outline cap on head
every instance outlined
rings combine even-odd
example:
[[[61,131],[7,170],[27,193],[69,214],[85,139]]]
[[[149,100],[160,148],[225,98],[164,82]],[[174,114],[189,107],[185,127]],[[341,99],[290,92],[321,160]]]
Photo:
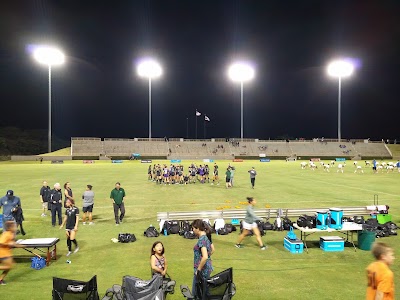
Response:
[[[9,198],[14,196],[14,194],[13,190],[8,190],[6,194],[7,198],[8,196]]]

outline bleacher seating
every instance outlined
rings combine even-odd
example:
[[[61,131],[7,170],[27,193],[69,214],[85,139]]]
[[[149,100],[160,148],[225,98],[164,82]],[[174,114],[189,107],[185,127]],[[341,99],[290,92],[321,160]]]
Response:
[[[202,140],[192,141],[194,140],[175,139],[167,140],[155,138],[150,141],[147,139],[122,139],[106,138],[102,140],[99,138],[71,138],[71,148],[72,156],[126,156],[128,157],[134,153],[138,153],[143,157],[147,156],[171,159],[228,159],[244,157],[265,157],[269,158],[278,157],[315,157],[324,158],[345,157],[359,159],[363,157],[384,159],[385,158],[391,158],[390,152],[384,143],[378,142],[346,142],[314,140],[308,141],[284,141],[258,140],[250,139],[228,142],[224,139]]]

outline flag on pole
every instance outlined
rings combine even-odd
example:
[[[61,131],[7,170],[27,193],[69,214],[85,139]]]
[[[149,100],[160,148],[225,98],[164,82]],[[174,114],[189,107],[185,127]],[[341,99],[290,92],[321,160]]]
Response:
[[[196,110],[196,116],[201,116],[201,113],[200,112]]]
[[[210,121],[209,116],[208,118],[205,114],[205,121],[209,121],[208,122]]]

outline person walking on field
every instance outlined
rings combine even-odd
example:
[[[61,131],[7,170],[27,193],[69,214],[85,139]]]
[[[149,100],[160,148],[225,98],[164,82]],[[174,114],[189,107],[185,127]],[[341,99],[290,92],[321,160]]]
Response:
[[[395,299],[394,282],[394,276],[393,272],[389,268],[393,263],[395,258],[393,249],[386,244],[381,242],[377,242],[373,244],[371,251],[376,260],[367,267],[367,300],[391,300]]]
[[[227,188],[231,187],[230,179],[231,177],[231,171],[229,167],[228,167],[225,173],[226,183],[226,188],[229,189]]]
[[[254,208],[253,208],[256,204],[257,202],[255,198],[251,197],[247,197],[248,205],[246,210],[246,214],[245,218],[242,223],[243,228],[241,233],[236,244],[234,245],[238,248],[243,248],[243,245],[241,243],[243,240],[248,234],[251,229],[256,236],[256,238],[261,250],[265,250],[267,248],[263,243],[261,239],[261,235],[257,225],[255,221],[260,220],[262,219],[258,217],[257,217],[254,212]]]
[[[75,246],[75,250],[74,253],[77,253],[79,250],[78,244],[76,240],[76,234],[78,230],[79,218],[79,210],[78,208],[74,206],[74,202],[69,199],[67,199],[65,203],[67,207],[65,214],[65,216],[62,224],[60,225],[60,229],[62,229],[66,224],[66,230],[67,242],[68,252],[65,256],[70,256],[72,252],[72,244],[73,242]]]
[[[252,167],[252,169],[247,172],[250,174],[250,179],[252,187],[253,190],[255,185],[255,180],[257,173],[254,167]]]
[[[122,189],[119,182],[115,183],[115,188],[111,191],[110,198],[113,202],[114,213],[115,217],[115,222],[117,226],[121,223],[124,217],[125,213],[124,200],[125,196],[125,192],[123,188]],[[121,214],[119,216],[119,212],[120,210]]]
[[[44,217],[46,216],[46,213],[49,209],[49,203],[51,191],[50,187],[48,185],[47,181],[43,181],[42,186],[40,190],[40,200],[42,204],[42,212],[41,216]]]
[[[86,191],[84,192],[82,197],[83,201],[83,225],[86,225],[86,219],[88,216],[89,224],[89,225],[93,225],[94,224],[92,221],[92,215],[94,204],[94,193],[92,190],[92,185],[87,185]]]

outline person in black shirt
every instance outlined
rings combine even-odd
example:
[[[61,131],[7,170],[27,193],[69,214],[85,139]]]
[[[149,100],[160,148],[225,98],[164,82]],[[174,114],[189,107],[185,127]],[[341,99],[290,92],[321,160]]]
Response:
[[[49,203],[51,192],[51,190],[46,181],[43,181],[43,185],[40,190],[40,200],[42,204],[42,208],[43,210],[41,215],[42,217],[46,216],[46,211],[47,211],[49,207]]]
[[[61,230],[66,224],[66,232],[67,240],[68,252],[66,256],[72,255],[71,254],[72,248],[72,244],[73,242],[75,246],[75,250],[74,253],[77,253],[79,250],[78,244],[75,238],[76,238],[76,234],[78,230],[79,218],[79,210],[76,206],[75,208],[74,202],[69,199],[67,199],[65,203],[67,207],[64,219],[60,227]]]
[[[52,226],[55,227],[56,221],[56,213],[58,216],[58,224],[61,225],[62,223],[62,196],[61,187],[59,183],[56,183],[53,190],[51,190],[50,202],[51,204]]]
[[[70,182],[66,182],[64,185],[64,194],[65,198],[64,203],[64,208],[67,208],[66,201],[68,199],[72,201],[73,203],[74,201],[74,199],[72,190],[70,186]]]

